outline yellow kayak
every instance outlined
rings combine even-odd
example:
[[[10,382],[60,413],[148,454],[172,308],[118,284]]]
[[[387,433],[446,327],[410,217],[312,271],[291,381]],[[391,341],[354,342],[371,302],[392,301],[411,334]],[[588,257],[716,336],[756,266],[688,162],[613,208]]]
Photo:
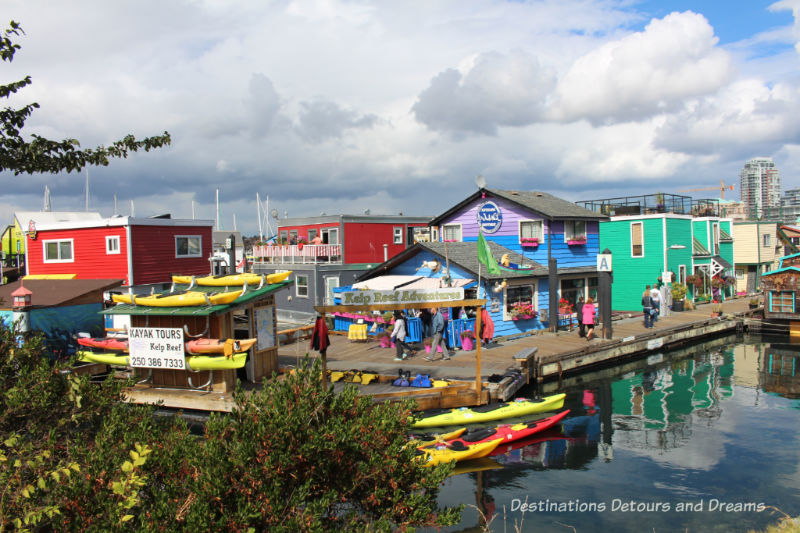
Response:
[[[185,360],[188,366],[188,369],[193,371],[214,370],[236,369],[244,367],[247,357],[247,352],[235,353],[232,357],[203,355],[197,356],[186,356]]]
[[[201,286],[241,286],[246,283],[251,286],[258,285],[261,281],[262,275],[250,273],[238,274],[215,276],[196,277],[195,282]],[[266,275],[266,284],[272,284],[282,282],[292,274],[292,270],[287,272],[277,273]],[[174,283],[187,284],[191,283],[192,276],[178,275],[173,275],[172,280]]]
[[[235,291],[216,293],[207,293],[200,291],[188,291],[180,293],[167,293],[155,295],[143,296],[134,296],[134,302],[131,302],[131,296],[128,294],[115,294],[111,296],[115,303],[134,303],[138,305],[160,307],[171,307],[194,306],[231,304],[234,301],[243,293],[240,289]]]
[[[121,352],[113,352],[99,353],[86,350],[87,351],[81,350],[77,352],[78,357],[78,361],[92,363],[96,363],[107,364],[117,366],[128,366],[128,360],[129,354]]]
[[[441,443],[458,438],[466,431],[466,427],[463,427],[450,432],[437,434],[426,433],[424,434],[414,434],[410,436],[412,440],[418,447],[422,447],[440,442]]]
[[[424,412],[420,414],[421,418],[414,423],[412,427],[419,428],[438,427],[468,424],[491,421],[552,411],[563,408],[565,394],[561,393],[536,400],[518,399],[514,401],[487,405],[471,408],[462,408]]]
[[[502,442],[502,438],[497,440],[466,446],[462,445],[439,445],[435,444],[417,449],[424,455],[424,466],[433,466],[452,461],[461,461],[469,459],[475,459],[487,456]]]

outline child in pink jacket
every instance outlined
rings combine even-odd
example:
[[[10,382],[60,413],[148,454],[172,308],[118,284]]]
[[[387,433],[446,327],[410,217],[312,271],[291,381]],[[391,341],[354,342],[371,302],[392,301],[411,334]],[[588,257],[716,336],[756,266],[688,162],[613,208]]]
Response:
[[[587,329],[587,333],[586,337],[587,341],[592,339],[593,335],[595,315],[596,315],[596,310],[593,301],[592,297],[589,297],[583,307],[581,311],[582,317],[582,321]]]

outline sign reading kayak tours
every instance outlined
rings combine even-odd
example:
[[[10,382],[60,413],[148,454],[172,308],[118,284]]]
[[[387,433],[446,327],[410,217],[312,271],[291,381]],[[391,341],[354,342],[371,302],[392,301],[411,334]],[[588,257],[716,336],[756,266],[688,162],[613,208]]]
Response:
[[[184,341],[183,330],[179,328],[163,328],[131,327],[129,331],[129,363],[132,367],[145,368],[172,369],[185,369],[184,354]]]
[[[418,303],[422,306],[428,302],[435,302],[456,301],[464,299],[464,288],[441,288],[430,290],[417,289],[405,290],[401,289],[391,290],[367,290],[345,291],[341,293],[341,305],[397,304],[404,303]]]

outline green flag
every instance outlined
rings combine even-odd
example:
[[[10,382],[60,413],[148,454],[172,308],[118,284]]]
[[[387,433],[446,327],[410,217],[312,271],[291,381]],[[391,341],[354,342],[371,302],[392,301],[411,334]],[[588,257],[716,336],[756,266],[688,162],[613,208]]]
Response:
[[[487,267],[487,272],[492,275],[501,275],[501,272],[495,259],[489,247],[487,242],[483,236],[481,231],[479,229],[479,235],[477,243],[477,259]]]

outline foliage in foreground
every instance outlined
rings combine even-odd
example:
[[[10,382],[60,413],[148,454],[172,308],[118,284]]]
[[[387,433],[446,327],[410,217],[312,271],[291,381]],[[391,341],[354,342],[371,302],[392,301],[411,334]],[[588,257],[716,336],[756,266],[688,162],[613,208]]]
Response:
[[[237,391],[233,413],[211,416],[202,435],[194,435],[179,417],[153,416],[153,408],[119,402],[123,384],[110,381],[98,386],[48,363],[39,338],[30,339],[18,347],[16,331],[0,326],[0,530],[117,531],[266,531],[385,531],[416,526],[453,524],[459,520],[460,509],[436,509],[436,495],[450,467],[423,468],[415,459],[413,448],[405,446],[410,404],[380,404],[358,397],[354,388],[336,394],[321,385],[319,365],[306,360],[300,369],[283,381],[274,381],[252,395]]]

